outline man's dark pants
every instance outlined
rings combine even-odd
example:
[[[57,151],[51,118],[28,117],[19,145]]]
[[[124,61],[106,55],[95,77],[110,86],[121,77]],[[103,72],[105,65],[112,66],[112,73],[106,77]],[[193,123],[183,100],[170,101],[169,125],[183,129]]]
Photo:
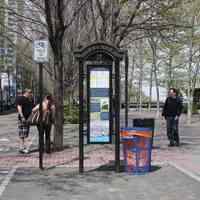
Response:
[[[174,141],[178,146],[179,144],[179,137],[178,128],[179,120],[177,119],[174,118],[176,117],[168,117],[170,116],[166,117],[167,125],[167,135],[170,142],[170,144],[174,144]]]

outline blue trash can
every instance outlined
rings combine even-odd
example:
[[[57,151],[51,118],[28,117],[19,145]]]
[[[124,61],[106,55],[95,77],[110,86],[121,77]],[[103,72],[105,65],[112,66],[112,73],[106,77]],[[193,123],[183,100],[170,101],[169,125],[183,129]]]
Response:
[[[149,128],[133,127],[135,128],[122,128],[121,131],[121,142],[123,145],[124,164],[125,170],[128,174],[143,174],[147,172],[151,171],[151,162],[152,142],[152,130],[153,129]]]

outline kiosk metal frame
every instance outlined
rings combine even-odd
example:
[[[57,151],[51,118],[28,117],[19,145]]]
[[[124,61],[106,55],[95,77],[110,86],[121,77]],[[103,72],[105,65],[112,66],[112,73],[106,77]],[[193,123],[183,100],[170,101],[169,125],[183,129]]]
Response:
[[[79,69],[79,172],[82,173],[84,172],[84,124],[86,124],[87,133],[88,133],[89,113],[89,107],[88,103],[89,97],[88,86],[85,90],[84,83],[84,79],[88,85],[88,70],[92,66],[93,67],[98,67],[96,66],[105,67],[110,67],[111,74],[110,93],[110,131],[113,131],[113,124],[115,128],[115,168],[116,172],[120,172],[120,106],[120,63],[125,57],[125,65],[128,64],[127,56],[127,52],[107,43],[103,42],[97,42],[89,45],[83,48],[80,48],[74,52],[75,57],[78,61]],[[126,77],[125,85],[126,89],[125,92],[128,93],[128,80],[128,66],[125,66],[126,70],[125,69]],[[127,94],[125,94],[126,98],[126,105],[125,124],[128,125],[128,116],[127,118],[128,113]],[[87,115],[84,114],[84,101],[87,100]],[[114,107],[113,104],[113,93],[114,95]],[[115,115],[113,121],[113,114]],[[85,116],[88,119],[84,119]]]

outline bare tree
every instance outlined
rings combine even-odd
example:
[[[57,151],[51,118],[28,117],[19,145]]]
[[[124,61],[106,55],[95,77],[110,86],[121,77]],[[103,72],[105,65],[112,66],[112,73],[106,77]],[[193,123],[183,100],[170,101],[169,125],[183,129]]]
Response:
[[[152,94],[153,80],[153,65],[150,70],[150,74],[149,85],[149,96],[148,109],[150,113],[151,110],[151,106],[152,98]]]
[[[137,42],[139,42],[139,46],[138,48],[139,52],[139,56],[138,54],[139,58],[139,112],[142,112],[142,89],[143,85],[144,71],[144,54],[143,50],[144,52],[143,41],[141,40]]]
[[[149,39],[148,39],[152,52],[152,69],[154,76],[155,84],[156,88],[157,100],[157,117],[159,116],[160,106],[160,101],[159,88],[159,84],[157,72],[158,72],[157,57],[158,43],[159,39],[156,35],[155,32],[148,32],[149,36]]]

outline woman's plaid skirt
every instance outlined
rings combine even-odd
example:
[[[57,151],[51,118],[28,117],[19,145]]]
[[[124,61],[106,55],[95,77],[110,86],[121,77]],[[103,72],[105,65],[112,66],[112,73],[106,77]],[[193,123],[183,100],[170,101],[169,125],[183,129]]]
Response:
[[[28,123],[26,122],[24,122],[20,119],[18,119],[18,125],[19,137],[22,138],[27,138],[29,135],[29,131],[30,127]]]

